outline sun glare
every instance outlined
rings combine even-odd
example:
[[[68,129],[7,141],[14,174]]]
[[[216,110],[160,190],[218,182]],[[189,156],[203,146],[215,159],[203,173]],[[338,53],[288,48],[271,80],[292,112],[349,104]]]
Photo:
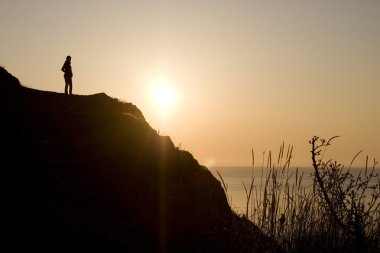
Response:
[[[174,106],[175,98],[175,94],[174,90],[170,85],[168,81],[164,79],[160,79],[152,83],[152,87],[151,91],[152,91],[154,107],[160,111],[162,113],[166,113],[170,108]]]
[[[169,106],[172,103],[173,99],[173,93],[171,89],[167,86],[161,85],[155,88],[154,94],[155,100],[158,106],[165,108]]]

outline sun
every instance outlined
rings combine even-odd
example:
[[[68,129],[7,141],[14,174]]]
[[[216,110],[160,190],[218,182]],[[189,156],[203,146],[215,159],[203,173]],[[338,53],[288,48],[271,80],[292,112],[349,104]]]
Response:
[[[162,113],[165,113],[174,106],[175,102],[176,96],[175,92],[169,81],[165,79],[159,79],[153,82],[152,83],[151,90],[153,98],[153,101],[154,107]]]
[[[166,85],[165,85],[162,84],[154,88],[154,95],[155,101],[158,106],[162,108],[166,108],[172,104],[173,100],[173,91]]]

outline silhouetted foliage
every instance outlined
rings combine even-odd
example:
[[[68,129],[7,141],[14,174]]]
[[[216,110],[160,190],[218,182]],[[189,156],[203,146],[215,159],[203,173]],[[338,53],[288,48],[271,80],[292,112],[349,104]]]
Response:
[[[312,146],[312,160],[315,173],[316,193],[321,199],[320,203],[325,209],[330,221],[330,223],[335,230],[346,235],[348,238],[352,237],[356,252],[363,252],[367,250],[373,249],[376,245],[378,238],[380,215],[379,216],[380,198],[379,175],[374,171],[378,161],[374,161],[372,168],[368,168],[368,156],[364,172],[362,170],[356,178],[351,172],[350,168],[345,169],[343,165],[335,161],[330,160],[323,162],[323,155],[326,149],[336,137],[326,140],[314,136],[310,142]],[[360,154],[361,150],[353,159],[353,160]]]
[[[378,163],[375,159],[372,166],[368,167],[368,156],[366,161],[365,168],[356,175],[352,173],[351,166],[358,155],[355,156],[348,169],[339,163],[331,160],[324,162],[323,155],[333,139],[326,141],[315,136],[310,142],[313,168],[315,172],[310,175],[313,185],[307,185],[303,183],[305,176],[299,169],[290,167],[293,150],[292,146],[285,147],[283,142],[280,148],[277,160],[272,159],[272,152],[263,153],[263,162],[260,175],[252,173],[251,183],[249,188],[243,183],[247,198],[247,204],[248,208],[242,218],[246,217],[253,222],[264,232],[279,243],[283,252],[295,253],[304,252],[317,252],[324,253],[347,252],[356,253],[360,252],[375,253],[380,252],[380,247],[379,243],[380,235],[379,185],[380,181],[379,175],[374,172]],[[223,180],[222,175],[218,172],[219,176],[223,183],[224,189],[228,192],[227,183]],[[252,166],[255,167],[253,150],[252,152]],[[257,182],[256,177],[262,179]]]

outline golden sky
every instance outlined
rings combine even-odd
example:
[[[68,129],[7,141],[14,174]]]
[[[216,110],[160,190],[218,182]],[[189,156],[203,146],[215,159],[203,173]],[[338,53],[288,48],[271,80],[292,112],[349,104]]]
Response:
[[[311,164],[308,140],[315,135],[326,138],[341,135],[334,143],[330,156],[348,165],[358,151],[363,150],[363,155],[358,158],[356,166],[364,165],[365,157],[380,159],[380,0],[309,0],[275,1],[233,0],[152,1],[103,0],[80,1],[0,0],[0,65],[19,78],[23,85],[36,89],[63,92],[64,88],[63,74],[60,69],[67,55],[72,55],[73,81],[73,93],[86,95],[102,92],[138,106],[151,126],[162,134],[170,136],[175,144],[191,152],[201,164],[212,166],[251,165],[251,147],[257,156],[257,166],[264,151],[277,153],[281,142],[294,146],[293,166],[307,166]],[[157,92],[166,98],[166,104],[156,100]]]

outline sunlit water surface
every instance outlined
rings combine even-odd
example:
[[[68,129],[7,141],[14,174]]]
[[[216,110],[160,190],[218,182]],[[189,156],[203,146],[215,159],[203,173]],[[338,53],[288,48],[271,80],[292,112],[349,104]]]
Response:
[[[209,169],[214,176],[221,182],[220,178],[217,172],[221,175],[227,188],[227,193],[229,200],[229,202],[233,210],[240,214],[245,213],[247,200],[247,196],[244,187],[244,183],[248,191],[253,177],[254,179],[254,188],[251,199],[255,198],[256,194],[260,194],[260,188],[262,189],[270,169],[263,168],[241,167],[210,167]],[[278,171],[277,183],[285,184],[288,177],[288,183],[291,187],[294,184],[301,182],[301,186],[305,188],[306,191],[313,189],[313,168],[309,167],[295,169],[297,168],[290,168]],[[352,168],[351,171],[354,176],[356,176],[362,171],[362,176],[364,172],[364,168]],[[375,173],[380,174],[380,168],[375,168]],[[372,180],[374,184],[378,179],[377,177],[376,180]]]

